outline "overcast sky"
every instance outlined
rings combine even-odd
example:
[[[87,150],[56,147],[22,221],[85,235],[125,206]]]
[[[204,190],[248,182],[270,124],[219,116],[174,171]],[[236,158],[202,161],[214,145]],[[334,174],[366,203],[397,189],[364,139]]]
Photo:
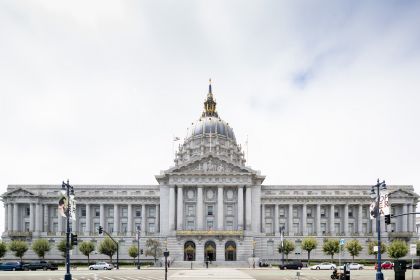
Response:
[[[420,92],[420,1],[120,1],[24,1],[6,0],[0,2],[0,193],[5,192],[8,184],[59,184],[67,178],[74,184],[157,184],[154,176],[173,164],[172,142],[173,136],[185,137],[188,127],[200,116],[211,76],[219,115],[233,127],[238,141],[244,145],[248,135],[249,141],[248,165],[266,175],[265,184],[354,184],[373,185],[378,177],[390,184],[410,184],[420,194]],[[4,227],[4,211],[1,207],[0,232]]]

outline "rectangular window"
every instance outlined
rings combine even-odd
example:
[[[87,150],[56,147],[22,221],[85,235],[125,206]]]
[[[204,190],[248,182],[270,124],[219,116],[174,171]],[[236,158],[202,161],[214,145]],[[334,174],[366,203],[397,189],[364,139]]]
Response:
[[[334,216],[335,218],[339,218],[339,209],[334,209]]]
[[[233,206],[227,206],[227,215],[233,215]]]
[[[341,233],[340,224],[341,223],[335,223],[334,226],[335,233]]]
[[[213,205],[208,205],[207,208],[207,215],[209,216],[213,216]]]
[[[366,218],[364,219],[369,218],[367,216],[368,210],[367,212],[367,207],[363,207],[362,210],[362,214],[363,218]]]
[[[187,230],[194,230],[194,221],[187,221]]]
[[[265,216],[267,217],[271,217],[272,216],[271,212],[271,208],[267,207],[265,209]]]
[[[58,232],[58,223],[53,223],[52,230],[54,232]]]
[[[154,207],[150,207],[149,210],[149,217],[155,217],[155,212],[156,208]]]
[[[293,211],[293,218],[298,218],[298,209],[294,208]]]
[[[136,217],[141,217],[141,208],[137,208],[136,207],[135,212]]]
[[[115,208],[112,207],[108,208],[108,217],[114,217],[114,209]]]
[[[362,233],[367,233],[368,232],[367,229],[367,223],[363,223],[362,226]]]
[[[321,231],[324,235],[326,232],[326,223],[321,223]]]
[[[308,218],[312,218],[312,208],[307,208],[307,216]]]
[[[349,223],[351,224],[348,224],[348,227],[349,233],[354,233],[354,227],[353,223]]]
[[[326,215],[326,211],[325,207],[321,207],[321,218],[326,218],[327,216]]]
[[[194,214],[194,207],[191,205],[189,205],[187,209],[187,215],[189,216],[193,216]]]
[[[265,225],[265,231],[266,233],[270,233],[273,232],[272,228],[272,224],[271,222],[267,222]]]
[[[122,213],[121,212],[122,217],[128,217],[128,208],[126,207],[124,207],[121,209]]]
[[[213,221],[212,220],[208,220],[207,223],[207,228],[208,230],[212,230],[213,228]]]
[[[113,233],[114,232],[113,223],[108,223],[108,231],[109,233]]]
[[[353,218],[353,208],[349,208],[348,211],[348,216],[349,218]]]
[[[95,207],[94,209],[95,215],[95,217],[100,217],[100,211],[99,207]]]
[[[30,228],[30,223],[29,222],[25,222],[25,226],[24,224],[25,228],[25,231],[29,232],[28,231],[30,230],[29,226]]]
[[[30,209],[31,208],[27,207],[25,209],[25,214],[26,216],[30,216]]]
[[[227,221],[226,224],[226,229],[229,230],[233,230],[233,222],[231,221]]]
[[[299,224],[297,223],[293,223],[293,231],[294,233],[298,233],[299,231]]]
[[[285,211],[284,207],[280,207],[279,210],[279,215],[280,217],[284,217],[285,215]]]
[[[141,229],[141,223],[135,223],[135,228],[136,230]]]
[[[121,226],[121,232],[126,233],[127,231],[127,223],[122,223]]]
[[[86,230],[86,223],[81,223],[80,225],[82,233],[83,232],[87,231]]]
[[[94,227],[95,233],[98,233],[98,231],[100,224],[98,223],[94,223]]]
[[[84,208],[81,208],[81,215],[82,217],[86,217],[86,208],[82,207]]]
[[[307,231],[309,235],[310,235],[314,233],[313,230],[313,224],[311,223],[307,223]]]
[[[153,223],[149,223],[149,232],[151,233],[155,233],[155,224]]]

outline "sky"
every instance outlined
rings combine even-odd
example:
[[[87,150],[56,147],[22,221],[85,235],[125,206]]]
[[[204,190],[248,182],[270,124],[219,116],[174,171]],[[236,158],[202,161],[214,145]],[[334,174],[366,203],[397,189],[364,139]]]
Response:
[[[267,176],[264,184],[281,185],[375,185],[377,177],[389,184],[412,185],[420,195],[420,93],[420,1],[90,1],[24,1],[6,0],[0,2],[0,193],[4,193],[10,184],[58,184],[69,178],[71,184],[157,184],[154,176],[173,165],[173,136],[185,138],[188,127],[201,115],[210,77],[219,115],[233,127],[238,141],[247,153],[247,164]],[[0,206],[0,231],[4,230],[4,209]]]

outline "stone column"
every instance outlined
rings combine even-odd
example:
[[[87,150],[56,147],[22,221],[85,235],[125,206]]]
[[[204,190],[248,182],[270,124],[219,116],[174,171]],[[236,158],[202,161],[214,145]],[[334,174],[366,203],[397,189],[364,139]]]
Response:
[[[243,203],[243,188],[242,186],[238,186],[238,209],[237,207],[238,212],[237,214],[238,220],[237,222],[238,226],[238,230],[242,230],[244,229],[244,225],[243,220],[244,220]]]
[[[276,203],[274,206],[274,231],[275,235],[279,235],[279,205]]]
[[[249,231],[250,229],[251,231],[251,222],[252,224],[251,212],[252,208],[251,203],[251,197],[252,187],[250,186],[246,186],[246,194],[245,192],[246,198],[246,205],[245,203],[246,211],[245,209],[246,215],[246,224],[245,229]]]
[[[29,229],[32,233],[35,229],[35,223],[34,225],[35,219],[34,220],[35,216],[35,208],[33,203],[30,203],[30,215],[29,219],[30,225],[29,224]]]
[[[90,235],[92,230],[91,229],[91,205],[89,204],[87,204],[85,205],[86,209],[86,220],[85,218],[86,227],[85,229],[88,235]],[[96,230],[95,228],[94,230]]]
[[[58,235],[61,235],[63,231],[63,222],[64,218],[59,214],[58,213],[57,220],[57,225],[58,225],[57,227]]]
[[[251,213],[252,221],[252,230],[256,233],[260,232],[261,226],[261,206],[260,208],[261,202],[261,188],[258,186],[253,186],[252,189],[252,199],[251,197],[252,203],[252,215]]]
[[[42,223],[41,221],[42,217],[41,206],[39,203],[36,203],[35,206],[35,232],[41,232],[41,227]]]
[[[13,231],[18,231],[19,229],[19,223],[18,210],[19,204],[15,203],[14,202],[13,209]]]
[[[177,197],[177,230],[182,230],[183,228],[183,190],[182,186],[178,186]]]
[[[411,214],[413,215],[410,215],[412,220],[411,221],[411,222],[413,226],[413,230],[411,231],[416,232],[416,214]],[[413,204],[412,207],[412,212],[416,212],[416,204]]]
[[[402,216],[402,232],[407,232],[407,218],[408,214],[407,216]],[[408,211],[407,204],[403,204],[402,214],[403,213],[407,213]]]
[[[45,232],[49,232],[49,206],[48,204],[44,204],[44,212],[43,227],[43,231]]]
[[[260,217],[261,223],[260,227],[257,229],[262,233],[266,233],[265,222],[265,212],[266,204],[262,203],[261,204],[261,208],[260,213],[261,213]]]
[[[217,205],[218,208],[217,213],[218,213],[217,220],[218,227],[216,227],[220,230],[223,230],[224,224],[224,219],[223,221],[224,213],[224,193],[223,186],[219,186],[218,188]]]
[[[197,217],[196,215],[197,221],[197,230],[202,230],[203,228],[203,188],[201,187],[197,187]]]
[[[348,226],[349,221],[348,218],[349,214],[348,216],[349,210],[349,205],[346,203],[344,206],[344,214],[343,212],[344,218],[344,232],[345,236],[348,236],[349,235]]]
[[[72,218],[71,223],[72,232],[77,234],[78,232],[78,228],[77,224],[78,226],[78,220],[76,216],[76,220],[73,220]]]
[[[115,235],[117,235],[119,231],[119,209],[118,204],[114,204],[114,215],[113,219],[114,231]]]
[[[335,233],[335,228],[334,224],[335,218],[334,213],[335,215],[334,208],[334,204],[331,204],[330,207],[330,231],[331,235],[334,235]]]
[[[14,230],[13,227],[13,207],[12,203],[9,202],[7,205],[8,210],[7,213],[8,214],[7,223],[8,229],[9,231],[13,231]]]
[[[294,235],[293,230],[293,204],[290,203],[288,209],[288,230],[287,228],[289,235],[289,236],[293,236]]]
[[[106,220],[105,217],[105,206],[102,202],[100,205],[100,224],[104,229],[106,228],[105,221]]]
[[[307,227],[307,206],[305,202],[302,206],[302,220],[301,218],[302,226],[302,233],[303,235],[307,235],[308,234]]]
[[[158,204],[154,207],[156,207],[156,211],[155,209],[156,215],[156,233],[159,233],[160,231],[160,215],[159,206]]]
[[[4,223],[4,231],[7,232],[8,230],[8,203],[5,202],[4,205],[5,210]]]
[[[316,206],[316,232],[317,236],[322,236],[321,227],[321,206],[322,205],[318,204]]]
[[[171,232],[175,230],[175,193],[174,186],[170,186],[169,189],[169,231]]]
[[[132,204],[130,203],[128,203],[127,208],[127,231],[126,235],[128,236],[132,236],[133,228],[132,219],[133,221],[132,214]]]
[[[145,236],[146,234],[146,227],[147,223],[146,219],[146,205],[144,202],[142,205],[142,209],[141,216],[142,214],[141,227],[141,236]],[[171,216],[173,217],[173,221],[174,219],[174,212],[176,211],[173,211]],[[174,230],[173,228],[172,230]]]
[[[358,231],[358,233],[361,237],[364,233],[363,232],[362,226],[363,218],[363,205],[361,204],[359,204],[358,209],[358,216],[357,214],[358,220],[358,227],[357,225]]]
[[[416,225],[412,223],[412,215],[414,214],[409,214],[411,215],[407,215],[408,231],[409,232],[413,232],[413,226]],[[407,212],[409,213],[412,212],[412,208],[411,204],[408,204],[407,206],[408,210]]]
[[[376,234],[375,233],[377,232],[376,227],[376,218],[370,220],[371,222],[371,229],[372,233]]]

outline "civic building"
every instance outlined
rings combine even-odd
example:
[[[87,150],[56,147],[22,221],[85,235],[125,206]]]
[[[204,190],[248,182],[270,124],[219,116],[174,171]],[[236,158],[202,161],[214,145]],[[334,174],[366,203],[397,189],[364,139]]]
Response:
[[[376,239],[376,222],[370,219],[370,185],[263,185],[265,176],[259,171],[245,165],[244,153],[237,142],[232,127],[219,116],[210,83],[202,114],[188,130],[188,134],[177,151],[173,166],[155,176],[158,184],[154,185],[74,185],[77,204],[76,220],[72,222],[72,230],[82,241],[87,240],[99,243],[103,237],[97,234],[100,225],[120,243],[120,257],[128,259],[127,250],[130,245],[137,244],[136,229],[140,229],[142,248],[147,239],[157,239],[170,251],[170,255],[175,262],[209,260],[219,262],[234,261],[243,262],[252,256],[279,262],[280,228],[284,228],[284,238],[295,242],[296,250],[289,255],[289,259],[306,259],[306,253],[301,248],[302,239],[311,236],[318,240],[318,248],[310,253],[312,258],[329,259],[322,251],[322,244],[326,238],[350,240],[358,239],[364,247],[360,257],[367,258],[367,243]],[[5,230],[2,235],[5,241],[20,239],[31,241],[38,238],[46,238],[53,244],[65,237],[65,219],[58,215],[57,206],[61,185],[9,185],[2,197],[5,209]],[[407,215],[391,219],[391,224],[386,226],[382,218],[381,232],[385,242],[397,238],[413,241],[418,239],[415,215]],[[415,212],[418,196],[411,185],[393,185],[388,187],[392,214]],[[86,259],[75,248],[71,258]],[[61,258],[57,251],[53,251],[46,258]],[[343,258],[351,258],[346,252]],[[34,256],[30,250],[28,256]]]

